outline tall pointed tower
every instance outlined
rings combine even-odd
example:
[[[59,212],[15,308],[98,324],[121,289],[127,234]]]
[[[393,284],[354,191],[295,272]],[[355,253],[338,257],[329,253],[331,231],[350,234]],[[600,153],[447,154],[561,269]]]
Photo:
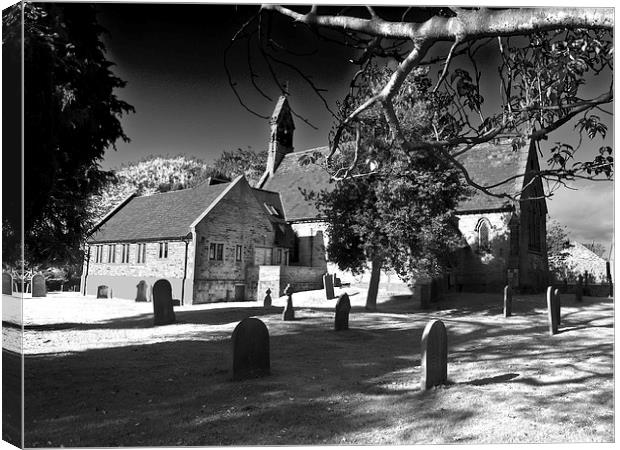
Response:
[[[270,140],[269,144],[267,166],[266,171],[272,176],[286,154],[293,152],[293,133],[295,128],[289,104],[286,95],[281,95],[278,100],[270,121]]]

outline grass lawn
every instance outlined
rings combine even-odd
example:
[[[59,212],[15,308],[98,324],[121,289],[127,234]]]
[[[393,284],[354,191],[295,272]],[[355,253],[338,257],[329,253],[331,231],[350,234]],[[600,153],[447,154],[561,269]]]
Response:
[[[54,297],[24,300],[25,336],[25,443],[27,447],[92,446],[360,444],[606,442],[614,441],[613,352],[613,300],[587,297],[578,305],[571,296],[563,296],[561,333],[549,337],[544,295],[514,296],[512,318],[503,318],[501,294],[451,294],[424,312],[408,296],[381,295],[377,312],[364,312],[364,290],[352,287],[350,331],[333,332],[334,300],[322,300],[320,292],[294,294],[297,321],[284,323],[280,317],[286,298],[275,299],[273,307],[265,309],[257,302],[175,308],[178,324],[152,328],[151,305],[116,299],[107,300],[79,297]],[[269,327],[272,376],[240,382],[229,382],[230,336],[238,321],[249,316],[259,317]],[[420,338],[426,322],[439,317],[448,330],[448,385],[420,392]]]

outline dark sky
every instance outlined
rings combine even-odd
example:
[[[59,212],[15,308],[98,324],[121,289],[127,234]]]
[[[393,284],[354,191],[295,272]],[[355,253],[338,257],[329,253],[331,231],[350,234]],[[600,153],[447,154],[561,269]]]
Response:
[[[123,119],[124,131],[133,141],[128,144],[119,144],[118,151],[107,154],[103,167],[109,168],[153,154],[186,154],[210,160],[220,155],[222,151],[249,146],[258,151],[266,146],[269,134],[268,122],[253,115],[241,106],[229,84],[224,65],[224,53],[229,41],[254,8],[225,5],[100,4],[100,22],[111,33],[105,39],[109,59],[117,64],[114,72],[129,83],[118,94],[136,108],[136,113]],[[289,82],[292,107],[314,124],[318,130],[296,120],[295,148],[302,149],[325,145],[331,123],[322,103],[297,77],[280,67],[282,79]],[[257,65],[262,77],[256,81],[266,89],[271,101],[257,94],[249,82],[246,47],[242,44],[235,47],[229,58],[232,74],[240,89],[242,98],[261,115],[270,115],[279,93],[264,66]],[[333,52],[318,52],[311,62],[306,62],[306,68],[321,74],[320,87],[328,89],[331,104],[346,92],[347,79],[351,72],[344,58],[338,58]],[[283,36],[283,41],[291,37]]]
[[[102,167],[108,169],[152,155],[188,155],[211,161],[225,150],[250,147],[257,151],[266,147],[269,133],[267,120],[256,117],[241,106],[228,82],[224,62],[224,52],[233,35],[256,8],[252,6],[180,4],[131,4],[107,3],[98,5],[100,22],[110,33],[105,39],[109,59],[117,64],[113,71],[128,84],[117,94],[136,108],[136,113],[122,118],[123,128],[132,141],[128,143],[118,142],[118,151],[108,150]],[[579,191],[561,190],[548,203],[550,216],[569,227],[572,238],[584,242],[598,240],[609,249],[613,231],[613,183],[583,183],[572,183]],[[286,21],[275,24],[276,37],[280,43],[295,43],[296,50],[307,53],[317,51],[310,56],[297,58],[296,62],[312,79],[318,87],[327,89],[326,97],[331,108],[345,94],[355,66],[347,62],[352,55],[337,46],[317,40],[302,26],[293,26]],[[296,151],[326,145],[332,120],[321,100],[317,98],[299,76],[281,65],[277,75],[289,83],[291,107],[298,113],[312,122],[318,129],[314,129],[297,119],[294,140]],[[255,80],[272,99],[265,99],[252,88],[248,71],[247,48],[242,44],[235,46],[228,59],[233,77],[245,102],[262,115],[270,115],[279,93],[265,66],[260,64],[260,54],[254,50],[252,62],[261,76]],[[560,140],[576,144],[578,135],[569,126],[552,134],[543,147],[544,151]],[[598,141],[580,152],[592,155],[600,145],[613,145],[613,120],[601,115],[610,128],[606,142]],[[495,87],[489,83],[485,96],[487,105],[492,105]],[[601,82],[592,84],[587,94],[598,95]],[[493,55],[489,55],[489,67],[493,66]],[[613,111],[613,105],[606,109]]]

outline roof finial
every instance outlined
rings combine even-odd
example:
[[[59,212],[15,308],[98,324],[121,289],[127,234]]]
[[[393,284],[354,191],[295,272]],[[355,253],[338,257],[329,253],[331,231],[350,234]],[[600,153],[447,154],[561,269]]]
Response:
[[[289,94],[289,80],[287,80],[284,82],[283,89],[283,94],[286,96],[290,95]]]

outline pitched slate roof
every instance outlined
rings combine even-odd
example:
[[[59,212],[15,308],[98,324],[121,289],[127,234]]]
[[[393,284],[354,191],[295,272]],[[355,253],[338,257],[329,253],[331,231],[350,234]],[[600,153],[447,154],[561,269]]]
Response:
[[[275,244],[284,247],[293,247],[295,242],[295,234],[291,227],[286,222],[284,209],[282,203],[279,193],[255,188],[251,188],[258,201],[264,209],[267,214],[275,232]]]
[[[327,155],[329,147],[320,147],[303,151],[286,154],[272,177],[268,177],[262,188],[267,190],[279,192],[283,203],[286,220],[292,221],[318,218],[319,214],[313,201],[307,201],[302,193],[302,190],[311,191],[330,190],[332,187],[328,173],[322,167],[317,164],[300,165],[298,160],[301,155],[316,152]]]
[[[524,173],[526,167],[529,150],[527,146],[516,151],[513,150],[512,145],[509,139],[504,139],[497,142],[489,142],[478,145],[459,157],[459,162],[464,165],[473,181],[482,186],[490,186],[507,179],[512,176]],[[469,197],[458,204],[457,211],[470,211],[508,208],[512,207],[513,202],[508,199],[490,196],[479,190],[472,189]],[[520,192],[524,179],[521,177],[490,190],[495,193],[505,193],[514,194]]]
[[[321,147],[312,149],[286,154],[272,177],[268,177],[262,188],[274,191],[280,192],[287,221],[293,221],[321,219],[313,201],[307,201],[302,194],[302,190],[312,191],[329,190],[334,189],[329,181],[329,176],[322,167],[316,164],[300,165],[298,160],[301,155],[316,152],[326,155],[329,147]],[[528,148],[514,152],[510,140],[504,139],[493,142],[482,144],[462,155],[458,159],[467,168],[471,178],[480,185],[492,185],[511,176],[524,171],[527,163]],[[504,209],[511,208],[513,203],[509,200],[489,196],[475,189],[469,198],[464,200],[458,205],[457,212]],[[514,193],[518,192],[524,179],[520,178],[512,182],[501,186],[493,191]]]
[[[211,185],[205,182],[193,188],[147,196],[135,197],[131,199],[103,222],[98,225],[89,239],[90,243],[103,242],[117,242],[165,239],[180,239],[191,233],[190,226],[232,183],[226,183]]]

